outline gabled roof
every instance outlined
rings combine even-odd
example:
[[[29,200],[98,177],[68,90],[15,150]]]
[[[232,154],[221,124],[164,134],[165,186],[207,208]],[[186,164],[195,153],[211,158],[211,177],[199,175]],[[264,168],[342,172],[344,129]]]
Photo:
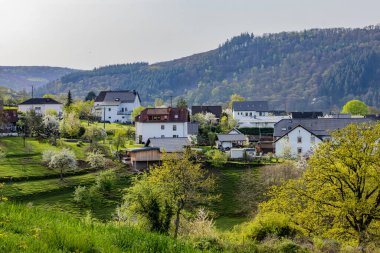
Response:
[[[217,117],[215,118],[220,118],[222,113],[222,106],[211,106],[205,105],[207,106],[192,106],[191,111],[192,109],[192,115],[194,115],[198,113],[211,113],[215,115]]]
[[[160,148],[161,152],[165,151],[166,152],[182,152],[184,148],[184,147],[189,146],[191,144],[188,138],[184,137],[174,138],[168,137],[164,137],[166,138],[149,138],[146,143],[145,147],[153,147]]]
[[[269,111],[268,101],[234,101],[232,107],[234,111]]]
[[[374,122],[373,119],[367,118],[319,118],[315,119],[285,119],[281,120],[275,124],[274,129],[274,137],[280,137],[286,134],[291,130],[296,127],[300,125],[311,132],[315,135],[320,137],[323,136],[330,136],[329,132],[334,130],[343,128],[352,123],[357,123]]]
[[[60,104],[62,103],[58,102],[55,100],[51,98],[33,98],[29,99],[19,104],[21,105],[38,104]]]
[[[96,96],[95,102],[99,102],[116,103],[131,103],[135,101],[136,96],[140,99],[137,91],[133,90],[121,90],[119,91],[101,91],[97,97]]]
[[[217,139],[221,142],[225,142],[242,141],[246,141],[247,139],[245,135],[241,134],[217,134]]]
[[[135,122],[147,123],[168,122],[188,122],[189,120],[189,113],[188,109],[184,108],[174,108],[168,107],[170,108],[147,108],[142,111],[136,118]]]
[[[321,137],[316,135],[312,132],[303,126],[301,125],[299,125],[295,127],[285,133],[279,138],[274,141],[274,143],[275,143],[281,139],[285,136],[286,136],[291,132],[295,130],[299,127],[303,128],[305,130],[311,134],[315,136],[322,141],[322,138]]]

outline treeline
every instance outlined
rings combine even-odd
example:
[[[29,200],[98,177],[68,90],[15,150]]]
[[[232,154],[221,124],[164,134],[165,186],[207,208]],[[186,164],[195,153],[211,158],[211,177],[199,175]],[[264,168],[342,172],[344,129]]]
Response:
[[[372,26],[360,29],[315,29],[298,32],[285,32],[260,36],[245,33],[226,41],[215,50],[171,61],[154,64],[140,63],[108,66],[90,71],[72,73],[47,86],[48,92],[55,93],[67,92],[70,88],[76,96],[84,96],[87,89],[137,89],[146,103],[152,103],[156,97],[169,102],[171,96],[184,96],[190,104],[221,104],[229,100],[230,95],[236,93],[250,99],[269,100],[275,108],[293,110],[328,110],[335,106],[341,107],[348,99],[358,98],[373,106],[379,106],[378,94],[380,65],[379,61],[380,26]]]

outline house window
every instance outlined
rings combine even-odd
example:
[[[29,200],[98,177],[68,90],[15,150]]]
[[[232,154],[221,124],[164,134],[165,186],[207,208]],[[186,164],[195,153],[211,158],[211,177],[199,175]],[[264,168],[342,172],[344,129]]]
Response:
[[[177,130],[177,126],[175,125],[173,125],[173,131],[176,131]]]
[[[161,138],[164,138],[165,136],[166,135],[161,135]]]
[[[161,130],[164,130],[165,129],[165,125],[161,125]]]
[[[245,116],[248,116],[248,112],[247,113],[246,111]]]
[[[297,137],[297,143],[302,143],[302,137],[298,136],[300,137]]]
[[[252,112],[250,112],[249,115],[252,116]]]
[[[178,119],[178,114],[175,114],[175,118]]]
[[[259,116],[263,116],[263,113],[261,112],[259,112]]]
[[[315,136],[313,134],[311,137],[311,143],[314,144],[315,142]]]
[[[173,135],[173,138],[178,138],[180,136],[176,135]]]
[[[111,108],[108,108],[108,111],[111,111]]]
[[[110,115],[108,118],[111,119]]]
[[[299,155],[302,154],[302,149],[303,148],[299,147],[297,148],[297,152]]]

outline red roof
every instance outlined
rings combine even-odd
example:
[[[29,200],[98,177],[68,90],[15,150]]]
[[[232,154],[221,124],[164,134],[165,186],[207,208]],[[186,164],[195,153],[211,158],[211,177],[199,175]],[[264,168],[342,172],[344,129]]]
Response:
[[[189,113],[187,109],[185,108],[172,108],[168,107],[170,108],[147,108],[142,111],[139,116],[136,117],[136,122],[152,123],[157,122],[188,122],[189,120]]]
[[[16,123],[18,121],[18,117],[17,110],[15,109],[6,109],[8,110],[4,110],[3,113],[4,117],[6,122],[11,123]]]

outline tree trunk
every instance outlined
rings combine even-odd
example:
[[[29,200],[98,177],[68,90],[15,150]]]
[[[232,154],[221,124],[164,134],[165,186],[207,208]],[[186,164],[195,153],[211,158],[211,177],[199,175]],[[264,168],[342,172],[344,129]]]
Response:
[[[61,169],[60,172],[60,180],[63,181],[63,169]]]
[[[358,244],[360,249],[361,250],[359,251],[364,253],[365,251],[367,241],[366,238],[366,232],[364,231],[358,231]]]
[[[174,238],[177,238],[179,228],[180,220],[180,215],[181,209],[178,209],[176,213],[175,226]]]

